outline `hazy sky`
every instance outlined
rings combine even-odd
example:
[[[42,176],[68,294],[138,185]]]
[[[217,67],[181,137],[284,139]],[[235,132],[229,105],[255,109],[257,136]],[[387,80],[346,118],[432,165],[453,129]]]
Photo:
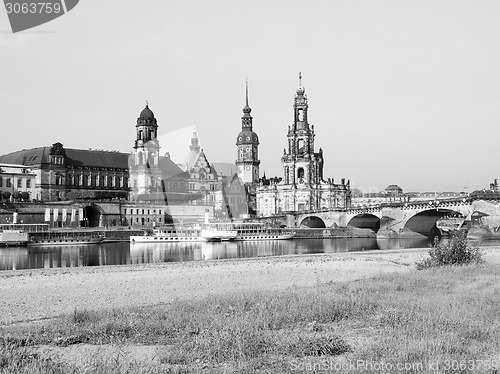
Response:
[[[213,162],[234,162],[236,158],[236,137],[241,128],[242,109],[245,103],[245,80],[248,76],[254,128],[260,139],[261,175],[282,175],[281,158],[286,139],[287,128],[293,121],[293,100],[300,70],[309,100],[309,119],[316,132],[315,149],[323,148],[325,160],[324,177],[350,179],[353,186],[366,189],[398,184],[405,190],[456,190],[484,188],[495,178],[499,178],[500,88],[500,1],[421,0],[309,1],[284,0],[222,1],[82,0],[71,12],[51,22],[28,31],[12,34],[5,9],[0,7],[0,113],[1,117],[0,154],[60,142],[68,148],[89,148],[130,151],[134,143],[136,120],[147,99],[158,121],[162,142],[162,152],[173,152],[174,145],[182,145],[188,153],[189,139],[168,137],[169,132],[187,127],[188,136],[195,124],[207,157]]]

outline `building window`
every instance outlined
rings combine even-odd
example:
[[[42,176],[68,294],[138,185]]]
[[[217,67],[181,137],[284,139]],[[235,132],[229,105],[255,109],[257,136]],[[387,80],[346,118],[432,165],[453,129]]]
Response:
[[[22,188],[22,179],[18,178],[17,181],[17,186],[18,188]]]
[[[6,187],[12,187],[12,182],[11,178],[6,178]]]
[[[127,209],[125,207],[124,212],[125,216],[127,213]]]
[[[3,179],[4,178],[0,177],[0,187],[3,187]]]

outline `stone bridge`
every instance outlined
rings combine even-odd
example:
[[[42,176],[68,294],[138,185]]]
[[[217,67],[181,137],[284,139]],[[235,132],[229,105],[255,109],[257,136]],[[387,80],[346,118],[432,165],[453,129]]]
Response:
[[[344,227],[351,226],[361,228],[368,228],[375,231],[384,230],[390,230],[396,233],[413,232],[428,236],[437,234],[436,222],[443,216],[451,214],[459,214],[470,222],[476,217],[481,217],[488,228],[496,230],[500,227],[500,203],[496,201],[490,201],[478,200],[474,201],[463,199],[449,199],[393,204],[384,204],[376,207],[341,210],[329,210],[286,212],[287,226],[332,227]]]

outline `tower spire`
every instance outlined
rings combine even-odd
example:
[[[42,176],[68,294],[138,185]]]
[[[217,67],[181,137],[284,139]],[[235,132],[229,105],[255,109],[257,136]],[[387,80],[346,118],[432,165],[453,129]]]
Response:
[[[251,114],[250,116],[251,110],[250,106],[249,108],[248,99],[248,77],[246,80],[245,95],[246,93],[246,104],[244,108],[243,109],[244,117],[242,118],[250,118],[250,121],[251,119]],[[250,122],[250,127],[251,125],[251,121]]]
[[[301,83],[302,78],[302,74],[300,70],[299,73],[299,87],[303,86],[302,85],[302,81]]]
[[[246,107],[249,107],[248,102],[248,78],[246,78]]]

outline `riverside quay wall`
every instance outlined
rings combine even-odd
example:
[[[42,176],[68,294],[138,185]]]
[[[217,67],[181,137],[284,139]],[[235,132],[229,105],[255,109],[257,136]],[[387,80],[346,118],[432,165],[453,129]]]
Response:
[[[0,224],[48,224],[50,228],[80,228],[124,226],[135,227],[152,227],[158,225],[199,221],[203,219],[208,211],[209,218],[213,218],[213,207],[201,205],[175,205],[139,203],[133,203],[121,201],[103,202],[60,201],[62,202],[38,203],[6,203],[0,204]]]

